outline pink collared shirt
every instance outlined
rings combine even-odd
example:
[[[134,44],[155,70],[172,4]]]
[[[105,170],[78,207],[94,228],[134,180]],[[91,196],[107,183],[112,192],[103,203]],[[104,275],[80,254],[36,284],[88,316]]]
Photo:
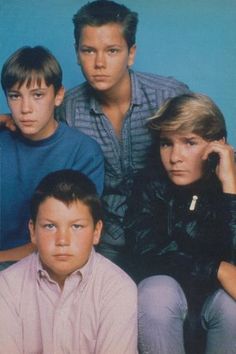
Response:
[[[66,280],[62,291],[55,281],[51,280],[48,274],[42,267],[38,254],[34,253],[0,273],[0,354],[7,354],[96,354],[132,354],[137,353],[137,291],[136,286],[126,273],[104,257],[93,251],[86,265],[72,274]]]

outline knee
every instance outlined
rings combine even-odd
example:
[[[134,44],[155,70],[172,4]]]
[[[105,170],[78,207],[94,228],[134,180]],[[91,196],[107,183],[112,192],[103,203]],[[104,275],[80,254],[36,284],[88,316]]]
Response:
[[[182,289],[178,283],[172,278],[168,276],[153,276],[145,279],[139,284],[138,289],[138,294],[139,312],[140,316],[145,314],[150,318],[154,317],[161,321],[165,320],[166,321],[171,318],[176,317],[184,319],[186,315],[187,311],[187,302],[184,294]]]
[[[207,303],[204,307],[203,314],[203,318],[205,323],[207,327],[211,327],[218,326],[219,324],[228,326],[236,328],[236,301],[225,292],[224,290],[220,289],[209,299]]]

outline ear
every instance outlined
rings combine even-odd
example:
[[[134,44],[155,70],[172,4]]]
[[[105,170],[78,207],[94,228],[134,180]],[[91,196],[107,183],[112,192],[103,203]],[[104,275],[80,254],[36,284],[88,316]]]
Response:
[[[129,49],[128,60],[128,65],[129,67],[133,65],[134,63],[135,56],[136,54],[136,45],[134,45]]]
[[[103,225],[103,223],[100,219],[96,224],[94,230],[93,245],[97,245],[99,243],[101,236]]]
[[[64,98],[65,91],[64,86],[61,86],[61,87],[58,91],[55,97],[55,106],[58,107],[62,102]]]
[[[77,45],[76,44],[75,42],[74,45],[77,61],[77,64],[80,65],[81,65],[80,60],[79,53],[79,49]]]
[[[31,242],[35,245],[36,245],[36,241],[35,230],[35,226],[32,220],[33,219],[30,219],[28,225],[28,226],[30,233]]]
[[[225,144],[226,142],[226,138],[224,137],[220,139],[219,138],[219,142],[221,142]]]

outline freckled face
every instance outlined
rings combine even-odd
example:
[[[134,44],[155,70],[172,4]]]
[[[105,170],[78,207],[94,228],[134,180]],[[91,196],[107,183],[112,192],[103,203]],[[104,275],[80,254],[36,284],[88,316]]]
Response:
[[[42,78],[40,87],[36,80],[32,80],[31,86],[27,88],[26,81],[21,87],[17,84],[12,87],[7,93],[7,101],[15,123],[21,131],[24,136],[32,140],[40,140],[52,135],[56,128],[57,124],[54,118],[54,111],[55,107],[60,105],[64,96],[64,90],[62,87],[55,96],[55,94],[53,85],[47,86],[44,80]]]
[[[210,143],[198,135],[192,133],[186,134],[178,134],[174,132],[168,132],[162,131],[160,138],[160,153],[162,162],[165,169],[170,179],[174,184],[183,186],[188,185],[197,181],[203,176],[204,172],[204,162],[202,159],[202,157],[206,148]]]
[[[62,286],[67,276],[76,270],[84,266],[88,260],[93,246],[98,244],[100,238],[102,226],[101,220],[95,226],[88,206],[79,201],[73,202],[68,206],[53,197],[49,197],[40,205],[35,225],[30,221],[29,225],[32,241],[37,247],[42,263],[50,276]]]
[[[118,24],[112,23],[100,26],[85,26],[82,30],[77,55],[79,64],[81,65],[82,72],[91,86],[98,91],[107,91],[120,88],[126,80],[129,80],[128,66],[133,65],[135,54],[135,45],[129,50],[122,32],[122,27]]]

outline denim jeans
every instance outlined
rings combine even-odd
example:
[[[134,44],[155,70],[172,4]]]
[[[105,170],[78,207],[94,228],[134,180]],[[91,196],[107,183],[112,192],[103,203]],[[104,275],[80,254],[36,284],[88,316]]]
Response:
[[[170,276],[154,276],[147,278],[140,283],[138,287],[139,303],[139,346],[140,354],[185,354],[183,328],[188,309],[187,301],[183,291],[179,284]],[[206,300],[202,309],[202,313],[200,313],[202,326],[206,332],[206,343],[205,354],[236,354],[236,301],[231,298],[227,293],[220,289],[213,294]]]

